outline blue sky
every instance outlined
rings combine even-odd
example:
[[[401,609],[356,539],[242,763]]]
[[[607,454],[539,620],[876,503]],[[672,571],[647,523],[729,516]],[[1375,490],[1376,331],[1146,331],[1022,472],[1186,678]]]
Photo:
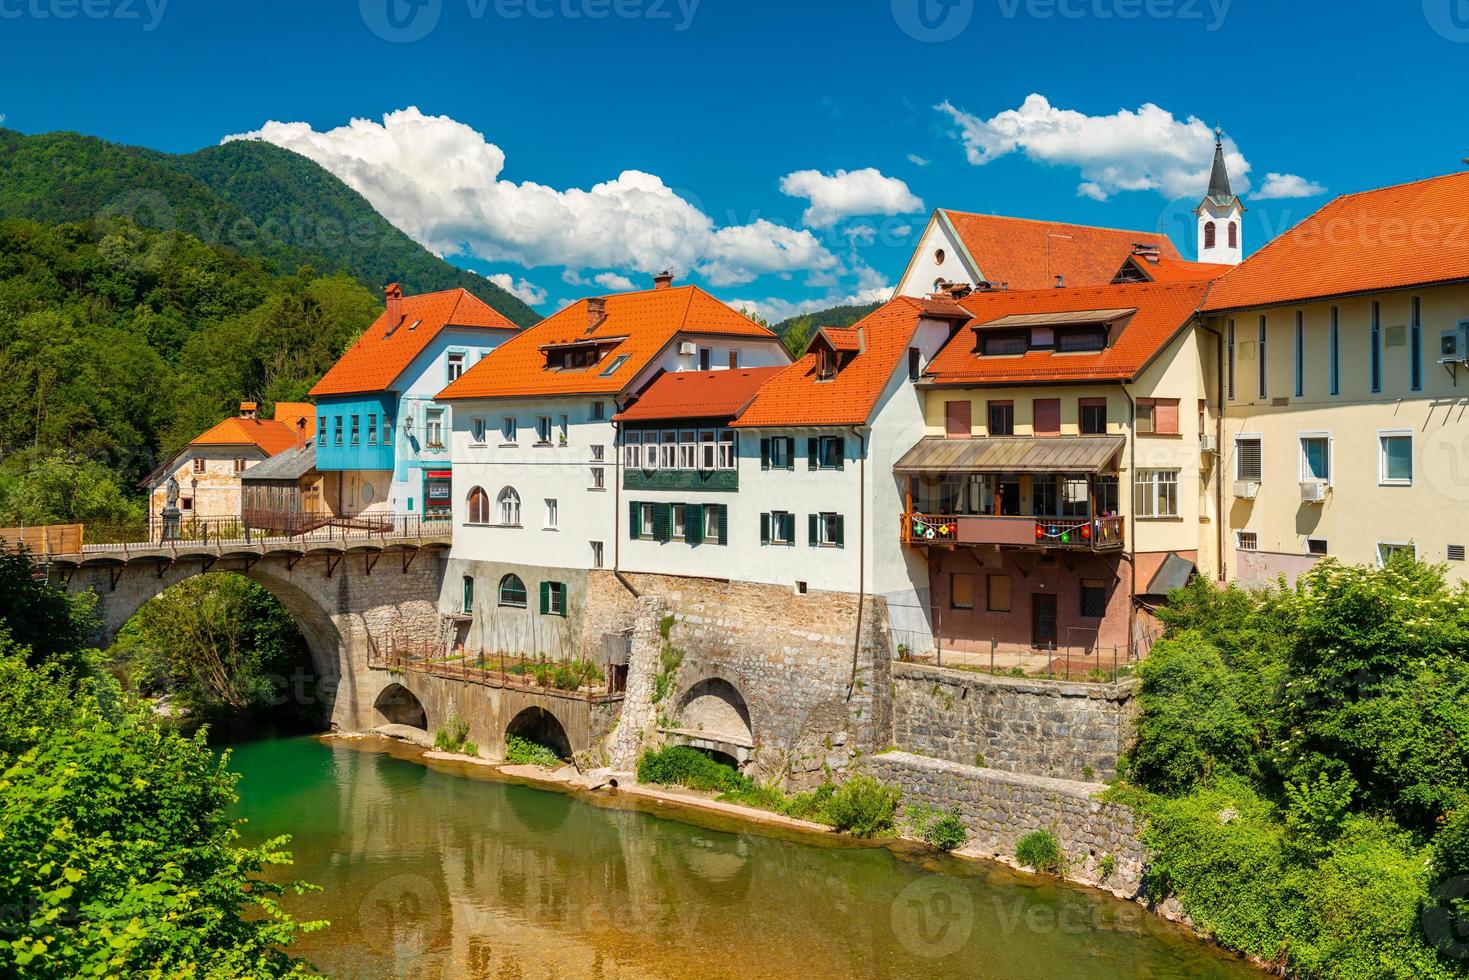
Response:
[[[1187,255],[1194,246],[1179,215],[1204,192],[1188,175],[1208,168],[1207,126],[1222,121],[1237,170],[1248,162],[1246,249],[1253,249],[1336,194],[1455,170],[1469,150],[1462,109],[1469,63],[1469,1],[1427,0],[1392,5],[1252,0],[784,0],[346,0],[312,3],[147,0],[0,0],[7,57],[0,62],[0,115],[22,132],[68,129],[169,151],[191,151],[232,134],[259,133],[314,157],[362,190],[392,221],[455,261],[510,283],[549,312],[573,297],[645,281],[661,261],[728,300],[755,303],[770,316],[879,292],[896,281],[929,209],[937,206],[1141,229],[1165,228]],[[352,133],[335,131],[356,117],[368,122]]]

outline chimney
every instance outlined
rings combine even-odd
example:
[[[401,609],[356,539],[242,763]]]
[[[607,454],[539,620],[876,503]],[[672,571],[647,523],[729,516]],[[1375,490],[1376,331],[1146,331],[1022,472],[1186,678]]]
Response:
[[[670,270],[666,269],[653,277],[654,288],[658,290],[670,288],[674,280],[674,273]]]
[[[1060,289],[1065,288],[1065,283],[1064,274],[1057,274],[1056,277],[1055,288]]]
[[[587,302],[588,319],[587,332],[594,330],[606,317],[606,297],[588,297]]]
[[[253,402],[241,402],[239,407],[241,419],[257,419],[257,403]]]
[[[1155,244],[1139,243],[1135,243],[1133,255],[1144,260],[1154,264],[1160,261],[1161,253],[1159,246]]]
[[[390,330],[398,326],[402,319],[402,289],[398,283],[392,283],[385,288],[387,324]]]

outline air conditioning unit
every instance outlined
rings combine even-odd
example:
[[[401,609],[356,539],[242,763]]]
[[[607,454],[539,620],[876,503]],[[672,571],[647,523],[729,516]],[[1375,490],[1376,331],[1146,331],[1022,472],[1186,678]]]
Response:
[[[693,342],[686,341],[681,343],[679,350],[680,354],[692,356],[697,353],[697,345]]]
[[[1441,335],[1441,342],[1439,364],[1462,363],[1469,364],[1469,321],[1458,323],[1457,329],[1443,331]]]
[[[1216,435],[1212,434],[1203,434],[1200,439],[1200,446],[1201,452],[1208,453],[1218,453],[1218,441]]]
[[[1306,480],[1299,483],[1301,503],[1323,503],[1328,492],[1328,484],[1322,480]]]
[[[1252,500],[1256,498],[1260,488],[1260,481],[1242,480],[1236,480],[1233,485],[1233,496],[1237,498]]]

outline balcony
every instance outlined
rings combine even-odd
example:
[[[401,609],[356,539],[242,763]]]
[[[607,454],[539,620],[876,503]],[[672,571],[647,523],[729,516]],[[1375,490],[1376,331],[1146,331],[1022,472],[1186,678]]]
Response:
[[[982,545],[1096,552],[1121,551],[1124,547],[1124,522],[1121,516],[1093,517],[1000,516],[976,515],[936,515],[913,512],[902,516],[901,542],[908,546],[925,548]]]
[[[623,487],[627,490],[705,491],[734,492],[738,490],[738,471],[734,469],[697,470],[667,469],[650,470],[640,469],[624,469]]]

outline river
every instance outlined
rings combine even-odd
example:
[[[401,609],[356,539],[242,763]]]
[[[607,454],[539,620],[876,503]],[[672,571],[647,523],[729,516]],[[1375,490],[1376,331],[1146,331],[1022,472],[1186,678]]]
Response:
[[[1139,908],[1093,892],[903,845],[877,846],[764,828],[613,794],[569,794],[515,783],[481,766],[423,760],[421,750],[380,739],[323,740],[308,737],[263,740],[233,747],[231,767],[241,773],[239,813],[248,842],[289,832],[295,863],[289,873],[324,889],[287,902],[298,917],[330,919],[330,928],[303,938],[292,950],[335,978],[588,977],[803,978],[874,977],[1077,978],[1258,978],[1259,974]]]

